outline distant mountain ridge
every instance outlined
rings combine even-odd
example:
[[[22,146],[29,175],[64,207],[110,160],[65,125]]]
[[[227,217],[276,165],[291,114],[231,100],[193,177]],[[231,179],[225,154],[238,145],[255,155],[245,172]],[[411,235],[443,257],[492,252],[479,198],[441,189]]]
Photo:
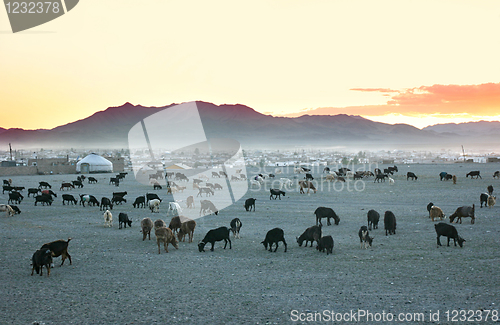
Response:
[[[245,148],[272,148],[307,147],[356,148],[368,150],[398,148],[445,148],[466,143],[479,143],[486,146],[496,145],[498,138],[484,135],[500,134],[500,122],[487,122],[488,128],[482,124],[458,125],[447,124],[431,126],[421,130],[406,124],[397,124],[393,125],[372,121],[363,117],[341,114],[332,116],[316,115],[305,115],[298,117],[275,117],[260,113],[247,106],[239,104],[231,105],[227,104],[221,105],[198,101],[197,106],[207,137],[233,138],[239,141]],[[9,143],[18,149],[39,147],[48,148],[128,148],[128,133],[131,127],[148,116],[178,104],[172,104],[160,107],[148,107],[126,103],[120,106],[107,108],[83,119],[48,130],[0,129],[0,145],[4,147]]]

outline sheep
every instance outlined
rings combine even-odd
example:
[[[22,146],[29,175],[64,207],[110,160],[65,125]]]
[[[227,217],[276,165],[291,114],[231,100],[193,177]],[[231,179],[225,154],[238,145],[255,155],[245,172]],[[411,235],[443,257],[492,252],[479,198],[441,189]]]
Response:
[[[112,213],[108,210],[106,210],[103,215],[104,219],[104,225],[108,227],[112,227]]]
[[[66,241],[62,240],[58,240],[48,243],[43,244],[41,248],[39,249],[49,249],[52,253],[52,257],[57,257],[62,256],[62,260],[61,267],[64,263],[66,258],[68,258],[71,266],[72,264],[72,260],[70,255],[67,250],[71,238],[67,238],[69,239]]]
[[[32,271],[31,276],[33,276],[35,269],[37,274],[43,275],[43,267],[45,266],[47,270],[47,274],[48,278],[50,275],[50,271],[51,265],[53,261],[52,256],[52,252],[48,249],[44,248],[46,249],[40,249],[35,252],[32,257]]]
[[[157,240],[158,250],[158,254],[161,254],[160,243],[164,244],[165,251],[168,253],[168,244],[172,244],[176,250],[177,248],[178,250],[178,243],[176,239],[174,234],[172,233],[171,229],[163,227],[161,227],[155,229],[155,235]]]
[[[196,222],[193,220],[189,220],[182,222],[178,234],[179,243],[181,241],[185,242],[185,236],[187,233],[188,237],[188,243],[190,243],[193,241],[195,226],[196,228]]]
[[[227,249],[226,248],[228,241],[230,246],[229,249],[232,249],[232,246],[230,238],[230,230],[226,227],[218,227],[220,228],[210,230],[208,231],[203,240],[198,243],[198,246],[199,252],[204,252],[204,248],[207,243],[211,243],[212,244],[211,251],[214,251],[214,245],[216,241],[220,241],[224,240],[225,242],[224,249]]]
[[[161,219],[157,219],[154,223],[154,227],[155,229],[158,228],[164,227],[166,228],[167,226],[165,222]]]
[[[442,220],[446,217],[445,216],[442,210],[442,209],[436,206],[432,206],[430,211],[430,215],[431,221],[433,221],[438,218],[441,220]]]
[[[323,236],[325,237],[321,237],[318,244],[316,248],[318,251],[323,252],[326,250],[327,255],[332,253],[333,248],[334,246],[334,242],[332,236]]]
[[[13,216],[15,215],[14,211],[10,205],[0,204],[0,212],[4,212],[6,213],[6,217]]]
[[[384,217],[384,224],[386,233],[386,237],[389,233],[389,235],[396,234],[396,218],[393,212],[389,211],[386,211]]]
[[[150,236],[151,230],[152,230],[154,226],[152,220],[148,217],[147,217],[141,220],[141,231],[143,234],[143,241],[147,238],[145,237],[149,237],[149,240],[151,240]]]
[[[450,223],[454,223],[453,222],[456,217],[457,221],[457,222],[462,223],[462,217],[471,217],[471,224],[475,224],[475,206],[474,203],[472,207],[468,206],[464,206],[457,208],[455,212],[451,215],[450,216]]]
[[[284,252],[288,251],[287,250],[287,245],[284,236],[284,231],[280,228],[276,228],[269,230],[266,235],[265,240],[261,242],[264,246],[267,251],[268,245],[269,247],[269,251],[272,252],[272,247],[274,243],[276,243],[276,247],[274,251],[275,253],[277,250],[278,246],[278,242],[282,241],[284,244],[285,248]]]
[[[316,241],[318,245],[319,244],[319,240],[322,236],[321,225],[319,226],[315,225],[306,229],[300,236],[296,238],[299,247],[301,247],[304,241],[306,242],[305,247],[307,247],[308,242],[311,242],[311,247],[313,246],[313,242]]]
[[[242,226],[242,223],[239,218],[234,218],[230,223],[231,230],[233,233],[233,237],[236,238],[240,238],[240,230]]]
[[[467,241],[466,240],[459,236],[457,231],[455,227],[451,225],[444,223],[437,223],[439,224],[435,224],[435,229],[437,236],[437,247],[442,246],[440,242],[440,236],[445,236],[448,238],[447,245],[448,247],[451,239],[455,240],[454,241],[454,245],[456,246],[458,240],[458,242],[460,247],[463,247],[463,242]]]
[[[369,236],[369,232],[367,226],[361,226],[360,230],[359,230],[358,234],[360,241],[360,247],[363,248],[367,249],[367,248],[372,246],[373,239],[374,238]]]
[[[159,213],[160,200],[156,199],[153,199],[148,202],[149,207],[152,213]]]
[[[373,225],[373,229],[378,229],[378,225],[380,218],[380,214],[376,211],[372,209],[373,210],[369,210],[367,214],[368,228],[371,232]]]
[[[487,204],[488,202],[488,207],[491,208],[496,204],[496,196],[491,196],[491,194],[488,198]]]

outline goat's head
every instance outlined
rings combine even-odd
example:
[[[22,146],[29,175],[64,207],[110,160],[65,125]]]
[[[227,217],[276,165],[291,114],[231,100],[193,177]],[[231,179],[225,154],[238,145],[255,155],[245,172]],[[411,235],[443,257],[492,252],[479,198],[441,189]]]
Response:
[[[206,244],[207,243],[205,243],[201,241],[201,242],[198,243],[198,246],[199,252],[204,252],[204,248]]]

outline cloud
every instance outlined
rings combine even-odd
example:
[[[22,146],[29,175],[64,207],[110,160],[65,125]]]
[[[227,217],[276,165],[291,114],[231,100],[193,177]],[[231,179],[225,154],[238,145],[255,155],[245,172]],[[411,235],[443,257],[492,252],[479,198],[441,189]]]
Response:
[[[379,92],[384,96],[390,97],[386,104],[380,105],[355,106],[341,107],[326,107],[309,110],[287,115],[288,116],[300,116],[305,114],[314,115],[330,115],[341,114],[360,115],[368,117],[373,116],[379,116],[391,114],[400,114],[406,116],[422,117],[439,115],[440,116],[497,116],[500,109],[500,83],[487,83],[476,85],[441,85],[423,86],[399,90],[395,90],[383,88],[353,88],[350,90],[365,92]]]

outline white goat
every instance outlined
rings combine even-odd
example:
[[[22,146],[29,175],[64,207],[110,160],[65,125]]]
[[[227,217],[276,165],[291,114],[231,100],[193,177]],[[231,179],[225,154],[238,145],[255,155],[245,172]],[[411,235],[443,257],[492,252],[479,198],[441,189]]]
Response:
[[[152,213],[159,213],[160,200],[156,199],[155,199],[148,201],[148,204],[150,209]]]
[[[15,212],[14,211],[11,207],[10,205],[0,204],[0,212],[6,212],[6,217],[13,216],[14,216]]]
[[[103,215],[104,219],[104,225],[108,227],[112,227],[112,213],[108,210],[106,210]]]

